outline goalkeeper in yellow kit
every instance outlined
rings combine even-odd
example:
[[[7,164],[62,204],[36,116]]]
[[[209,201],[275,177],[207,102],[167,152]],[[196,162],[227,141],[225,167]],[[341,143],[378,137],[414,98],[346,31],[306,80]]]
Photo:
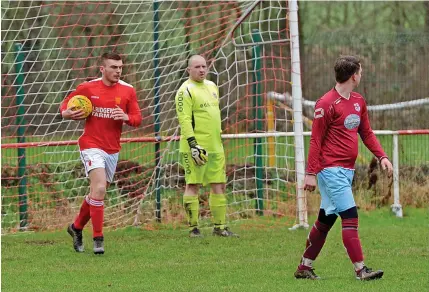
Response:
[[[186,186],[183,201],[190,228],[189,237],[202,237],[198,228],[199,206],[198,194],[200,185],[210,184],[211,190],[209,198],[209,204],[214,223],[213,235],[228,237],[238,237],[238,235],[232,232],[225,226],[226,216],[226,205],[225,186],[226,180],[224,151],[221,136],[221,118],[219,106],[219,89],[213,82],[206,80],[207,70],[206,60],[201,55],[193,55],[188,62],[189,79],[182,84],[175,97],[176,111],[181,128],[180,151],[181,158],[185,173]]]

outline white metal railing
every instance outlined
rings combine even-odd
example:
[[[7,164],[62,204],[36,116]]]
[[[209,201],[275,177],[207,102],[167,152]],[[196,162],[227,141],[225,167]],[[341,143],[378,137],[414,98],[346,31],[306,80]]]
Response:
[[[402,130],[398,131],[382,130],[374,130],[374,135],[392,135],[393,142],[392,145],[392,150],[393,158],[392,156],[393,172],[393,187],[394,201],[391,207],[394,214],[398,217],[403,217],[403,213],[402,206],[400,203],[399,174],[399,149],[398,136],[403,135],[422,134],[427,135],[429,134],[429,130]],[[224,139],[257,138],[278,137],[295,137],[296,133],[294,132],[268,132],[266,133],[251,133],[229,134],[223,134],[222,137]],[[311,132],[302,132],[303,136],[311,136]]]
[[[390,104],[374,105],[367,105],[368,111],[380,111],[396,109],[400,109],[410,107],[414,107],[422,105],[426,105],[429,104],[429,97],[424,98],[407,101]],[[292,96],[287,92],[283,94],[272,91],[267,93],[267,98],[276,100],[290,104],[292,103]],[[302,105],[314,108],[316,102],[314,101],[307,100],[303,98],[302,101]]]

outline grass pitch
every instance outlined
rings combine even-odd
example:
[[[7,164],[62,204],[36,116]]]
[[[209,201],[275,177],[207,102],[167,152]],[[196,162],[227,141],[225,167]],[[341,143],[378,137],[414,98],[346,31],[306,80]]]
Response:
[[[250,221],[242,221],[231,226],[234,231],[240,234],[241,238],[218,238],[210,235],[212,229],[202,229],[206,237],[201,239],[188,239],[186,230],[161,226],[153,230],[130,228],[105,232],[106,255],[93,256],[90,230],[83,234],[87,252],[79,254],[73,251],[71,239],[65,230],[53,233],[38,233],[2,236],[2,258],[1,285],[2,291],[229,291],[419,291],[428,291],[429,252],[428,247],[428,211],[423,209],[404,209],[404,219],[395,218],[388,209],[368,212],[360,212],[360,233],[367,265],[385,271],[383,279],[370,282],[355,281],[352,268],[341,241],[341,223],[337,222],[330,233],[325,246],[315,264],[317,274],[323,278],[319,281],[295,280],[293,275],[303,250],[308,230],[288,231],[290,225],[281,221],[262,218]],[[310,218],[311,225],[315,218]]]

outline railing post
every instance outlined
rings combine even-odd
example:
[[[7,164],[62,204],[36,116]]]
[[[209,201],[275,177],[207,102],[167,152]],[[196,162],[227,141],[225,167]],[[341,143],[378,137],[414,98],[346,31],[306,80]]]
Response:
[[[161,172],[160,157],[160,136],[161,138],[160,131],[160,85],[161,77],[160,79],[159,58],[159,1],[157,0],[153,2],[153,22],[154,54],[153,60],[154,68],[154,75],[155,79],[154,86],[154,101],[155,105],[154,112],[154,133],[156,138],[155,147],[155,171],[156,213],[156,220],[161,223],[161,193],[160,176]]]
[[[17,77],[15,81],[16,89],[16,97],[17,113],[16,117],[17,133],[17,144],[25,143],[25,119],[24,121],[25,109],[23,106],[24,98],[25,97],[23,83],[24,85],[24,64],[25,58],[23,50],[23,46],[20,42],[15,44],[16,56],[15,65]],[[27,188],[26,165],[26,152],[24,147],[18,147],[17,151],[18,161],[18,172],[19,184],[18,188],[19,200],[19,209],[20,229],[24,231],[27,227],[27,221],[28,217],[27,210]]]
[[[393,182],[394,202],[391,206],[392,211],[394,212],[396,216],[402,218],[403,216],[402,207],[400,203],[399,181],[399,156],[398,137],[398,133],[394,133],[393,136]]]
[[[253,89],[254,96],[253,101],[255,108],[255,130],[259,132],[263,131],[262,126],[263,115],[262,110],[262,95],[261,97],[262,89],[261,64],[261,45],[256,44],[252,49],[253,55],[254,82]],[[262,149],[262,138],[255,138],[254,140],[256,176],[256,188],[257,198],[255,207],[258,215],[263,215],[263,172]],[[259,30],[255,28],[252,32],[252,38],[255,43],[261,43],[262,41]]]

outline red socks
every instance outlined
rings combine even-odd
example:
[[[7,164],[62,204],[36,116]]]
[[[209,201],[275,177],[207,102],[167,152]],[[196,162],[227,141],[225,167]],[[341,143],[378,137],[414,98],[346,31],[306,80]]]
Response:
[[[75,229],[82,230],[87,223],[90,219],[92,220],[93,230],[93,237],[103,236],[103,231],[102,233],[103,228],[104,218],[104,200],[97,200],[89,198],[89,196],[86,196],[83,202],[78,215],[73,224]]]
[[[85,196],[85,198],[81,206],[80,211],[73,224],[74,228],[80,230],[82,230],[89,220],[90,218],[90,213],[89,196]]]
[[[342,219],[342,233],[343,243],[352,262],[355,266],[356,271],[363,265],[363,254],[358,232],[358,218],[350,218],[348,219]],[[322,223],[317,220],[309,233],[306,244],[306,249],[303,256],[302,261],[298,268],[301,270],[310,269],[312,268],[312,261],[316,259],[322,248],[325,242],[326,238],[331,226]]]
[[[310,260],[308,263],[302,262],[298,268],[302,270],[311,268],[311,261],[315,260],[322,248],[326,240],[327,235],[332,226],[324,224],[317,220],[314,224],[308,236],[306,243],[306,250],[304,251],[303,258],[306,260]]]
[[[102,200],[97,200],[93,199],[89,199],[91,221],[93,228],[93,238],[103,236],[103,231],[104,211],[104,201]]]
[[[352,218],[348,219],[342,219],[342,233],[343,243],[352,262],[352,263],[363,262],[363,254],[361,245],[360,240],[358,234],[358,218]]]

